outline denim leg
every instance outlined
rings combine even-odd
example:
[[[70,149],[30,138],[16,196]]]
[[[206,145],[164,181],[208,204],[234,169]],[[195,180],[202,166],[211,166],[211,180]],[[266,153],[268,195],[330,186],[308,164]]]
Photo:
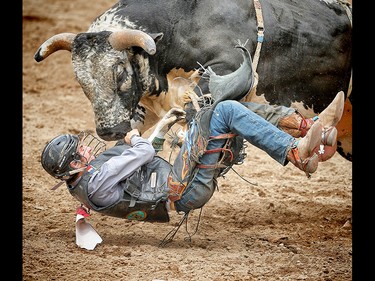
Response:
[[[210,122],[210,135],[215,136],[226,133],[232,132],[243,136],[247,141],[268,153],[271,157],[282,165],[286,165],[286,156],[294,140],[292,136],[282,131],[240,103],[235,101],[228,100],[219,103],[215,109]],[[198,168],[194,177],[186,188],[180,200],[175,202],[175,207],[177,211],[187,212],[193,209],[200,208],[212,197],[216,186],[216,179],[220,171],[219,169]],[[215,164],[219,159],[221,153],[213,153],[211,154],[204,154],[200,159],[201,164]],[[224,147],[225,140],[210,140],[207,146],[207,150]]]
[[[197,209],[203,207],[209,200],[212,196],[214,192],[217,185],[217,177],[220,172],[220,169],[206,168],[196,168],[194,171],[194,175],[188,184],[185,190],[182,195],[181,199],[175,202],[175,207],[178,212],[182,211],[186,213],[193,209]],[[218,161],[221,154],[219,152],[215,153],[206,154],[202,155],[199,160],[201,164],[206,165],[216,164]],[[210,140],[207,145],[206,149],[209,150],[216,148],[220,148],[224,146],[226,140]]]
[[[283,106],[271,105],[267,104],[263,104],[251,102],[241,102],[244,106],[263,118],[272,124],[276,126],[278,126],[279,120],[284,117],[292,114],[296,112],[296,110],[295,109]]]
[[[285,166],[286,155],[295,139],[294,137],[284,132],[238,102],[230,100],[226,100],[217,105],[212,116],[210,125],[211,133],[213,136],[228,132],[232,132],[243,136],[248,142],[264,151],[275,160]]]

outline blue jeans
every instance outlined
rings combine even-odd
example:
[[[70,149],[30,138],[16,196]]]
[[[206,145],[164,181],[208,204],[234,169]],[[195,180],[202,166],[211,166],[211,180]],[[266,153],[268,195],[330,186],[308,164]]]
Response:
[[[295,138],[277,128],[276,126],[269,122],[264,118],[255,113],[246,106],[251,104],[242,103],[232,100],[227,100],[219,103],[215,108],[210,121],[210,136],[215,136],[231,132],[241,136],[253,145],[263,150],[275,160],[283,165],[287,164],[286,157],[295,139]],[[188,212],[193,209],[201,208],[212,196],[216,186],[216,179],[220,171],[219,169],[207,168],[197,168],[194,178],[190,181],[179,200],[175,202],[175,207],[177,211]],[[213,153],[201,155],[200,162],[205,165],[215,164],[219,159],[221,153]],[[226,140],[216,140],[214,139],[209,141],[206,148],[209,150],[223,147]],[[290,114],[292,109],[284,108],[286,113]]]

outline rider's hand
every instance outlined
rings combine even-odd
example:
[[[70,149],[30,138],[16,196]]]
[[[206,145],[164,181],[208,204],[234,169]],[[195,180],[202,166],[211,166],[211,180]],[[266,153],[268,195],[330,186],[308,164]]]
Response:
[[[139,129],[133,129],[127,133],[124,138],[125,143],[130,144],[131,144],[131,138],[133,135],[137,135],[140,136],[140,134],[138,130]]]
[[[173,108],[169,110],[162,119],[160,123],[163,128],[162,130],[166,132],[167,131],[168,131],[171,126],[177,122],[182,120],[186,117],[186,113],[183,109],[179,108]]]

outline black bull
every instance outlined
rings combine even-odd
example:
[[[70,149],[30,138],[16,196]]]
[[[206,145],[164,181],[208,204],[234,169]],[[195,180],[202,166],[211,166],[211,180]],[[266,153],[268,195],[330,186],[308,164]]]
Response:
[[[142,104],[142,98],[167,95],[169,83],[166,76],[181,69],[187,73],[199,68],[198,62],[205,67],[210,66],[219,75],[224,75],[236,70],[242,61],[241,53],[232,50],[238,40],[245,41],[255,63],[254,68],[259,78],[255,93],[247,96],[247,100],[295,107],[308,117],[318,114],[330,103],[339,91],[344,91],[347,98],[342,121],[338,125],[338,152],[349,161],[352,156],[351,119],[352,100],[351,87],[352,55],[352,42],[351,7],[333,0],[202,0],[198,1],[176,0],[121,0],[97,18],[86,32],[78,34],[68,33],[57,34],[43,43],[35,54],[35,59],[39,62],[58,50],[67,50],[71,52],[74,72],[85,94],[93,105],[98,135],[106,140],[118,140],[139,121],[144,121],[150,111],[159,117],[168,109],[160,110],[164,105]],[[199,94],[208,93],[207,80],[201,79],[198,84]],[[120,33],[121,29],[134,31],[129,33]],[[259,56],[255,53],[258,47]]]

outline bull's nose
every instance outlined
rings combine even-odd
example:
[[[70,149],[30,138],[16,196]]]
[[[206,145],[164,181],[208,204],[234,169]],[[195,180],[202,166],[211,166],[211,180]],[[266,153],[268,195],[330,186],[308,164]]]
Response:
[[[106,141],[114,141],[119,140],[124,138],[125,134],[126,133],[122,133],[116,132],[118,133],[103,132],[103,130],[99,131],[97,129],[97,133],[99,137]]]
[[[130,123],[131,122],[125,122],[110,128],[109,127],[105,128],[96,128],[96,131],[99,137],[106,141],[115,141],[123,139],[127,132],[128,132],[132,129]]]

